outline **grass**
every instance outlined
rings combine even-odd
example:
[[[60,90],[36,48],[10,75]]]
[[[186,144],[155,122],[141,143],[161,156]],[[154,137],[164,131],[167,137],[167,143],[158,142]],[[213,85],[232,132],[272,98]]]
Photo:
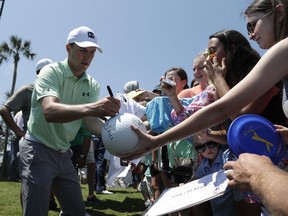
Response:
[[[97,199],[101,200],[101,204],[97,205],[86,204],[87,212],[94,216],[138,216],[142,214],[145,210],[144,199],[140,192],[134,189],[130,188],[126,189],[120,188],[110,188],[108,189],[114,193],[113,195],[97,195]],[[6,180],[0,179],[0,215],[11,216],[17,216],[22,215],[21,207],[19,199],[20,183],[4,181]],[[81,185],[82,190],[83,198],[86,199],[88,192],[87,185]],[[58,216],[60,211],[60,207],[55,211],[49,211],[49,216]]]

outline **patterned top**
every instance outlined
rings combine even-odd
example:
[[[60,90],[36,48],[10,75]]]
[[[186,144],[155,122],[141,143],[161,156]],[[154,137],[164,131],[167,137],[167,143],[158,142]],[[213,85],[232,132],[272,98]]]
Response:
[[[208,85],[206,89],[193,97],[191,98],[193,99],[191,103],[187,106],[183,106],[183,111],[179,114],[177,115],[176,111],[173,109],[171,112],[171,118],[175,125],[178,124],[183,121],[194,113],[201,109],[202,108],[214,102],[217,98],[217,94],[215,86],[211,85]]]

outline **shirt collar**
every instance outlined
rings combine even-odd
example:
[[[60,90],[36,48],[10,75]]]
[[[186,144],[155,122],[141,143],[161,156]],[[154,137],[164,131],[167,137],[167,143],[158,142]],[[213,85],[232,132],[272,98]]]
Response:
[[[67,58],[63,61],[63,65],[65,69],[65,76],[68,77],[75,77],[75,76],[72,71],[68,63],[68,58]],[[78,80],[88,80],[88,76],[86,72],[86,70]]]

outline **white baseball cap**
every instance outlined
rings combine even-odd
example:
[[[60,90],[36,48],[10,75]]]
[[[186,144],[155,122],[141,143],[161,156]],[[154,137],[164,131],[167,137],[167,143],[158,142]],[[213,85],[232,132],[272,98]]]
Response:
[[[93,30],[85,26],[80,26],[80,27],[73,29],[69,34],[67,39],[67,43],[74,43],[78,45],[80,47],[96,47],[97,51],[98,49],[100,53],[102,53],[102,49],[100,47],[97,43],[97,38]]]
[[[139,89],[139,85],[138,81],[130,81],[126,83],[123,88],[124,93],[126,93],[126,94],[132,91],[134,91],[138,89]]]
[[[46,65],[53,63],[54,62],[50,59],[46,58],[39,60],[36,65],[35,70],[36,70],[36,74],[38,75],[38,71],[40,70]]]

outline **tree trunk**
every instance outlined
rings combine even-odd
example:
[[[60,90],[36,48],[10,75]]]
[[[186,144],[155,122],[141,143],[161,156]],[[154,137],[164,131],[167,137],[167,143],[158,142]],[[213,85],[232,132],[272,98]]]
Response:
[[[19,59],[19,56],[18,58],[16,53],[16,56],[14,58],[14,69],[12,82],[11,93],[10,91],[11,95],[13,95],[15,88],[17,77],[17,71]]]
[[[3,152],[3,156],[2,167],[0,168],[2,168],[1,172],[2,170],[1,176],[6,178],[7,176],[8,178],[7,166],[8,168],[9,161],[7,161],[8,156],[7,153],[7,149],[9,134],[9,129],[6,125],[5,136],[4,147]]]

